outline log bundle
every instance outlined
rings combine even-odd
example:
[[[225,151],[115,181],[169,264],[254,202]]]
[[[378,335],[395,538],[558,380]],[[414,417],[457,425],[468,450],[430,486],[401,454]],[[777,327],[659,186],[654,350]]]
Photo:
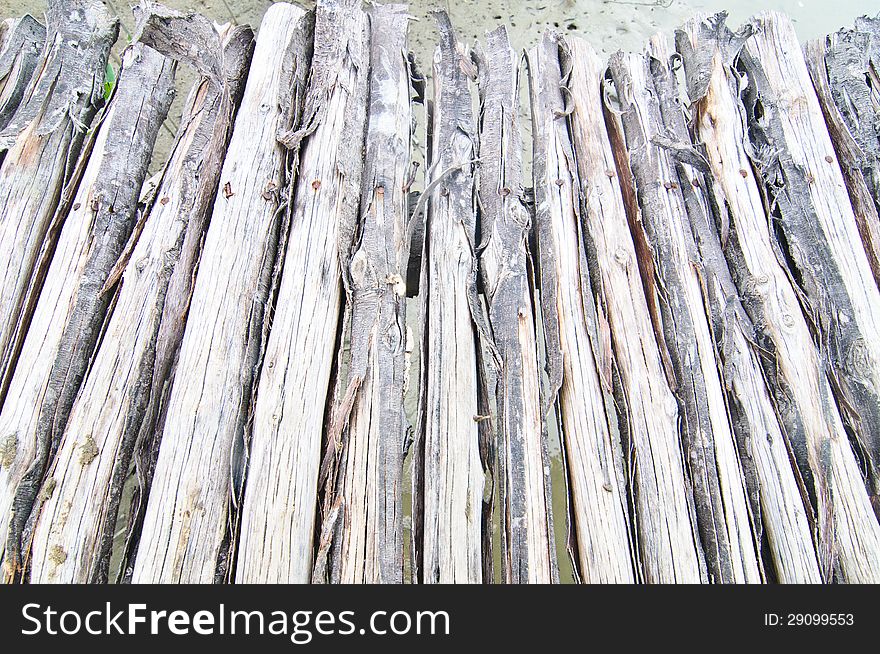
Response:
[[[115,87],[104,79],[119,23],[95,0],[51,0],[45,26],[28,16],[0,23],[0,453],[0,553],[6,583],[53,583],[559,583],[564,555],[584,583],[880,583],[880,154],[880,19],[867,19],[801,48],[788,18],[763,12],[733,32],[723,14],[695,17],[675,33],[603,62],[586,42],[550,31],[522,58],[501,26],[475,45],[462,42],[445,12],[437,12],[438,40],[427,85],[408,49],[407,5],[320,0],[312,12],[284,2],[271,5],[258,32],[142,1]],[[170,108],[179,64],[196,72],[171,149],[150,178],[156,138]],[[419,169],[419,103],[426,104],[424,172]]]

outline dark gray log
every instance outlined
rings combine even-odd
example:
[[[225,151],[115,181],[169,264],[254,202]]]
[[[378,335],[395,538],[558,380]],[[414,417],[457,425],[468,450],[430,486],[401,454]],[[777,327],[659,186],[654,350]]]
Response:
[[[18,107],[24,95],[45,45],[46,35],[46,28],[30,15],[26,15],[19,19],[9,19],[3,26],[4,32],[0,54],[0,132],[5,129]]]
[[[500,481],[500,516],[503,533],[502,572],[506,583],[549,583],[557,578],[555,547],[553,539],[549,470],[546,439],[547,427],[540,399],[540,374],[531,278],[529,271],[529,236],[531,229],[531,214],[524,202],[522,170],[522,145],[519,122],[519,65],[504,27],[488,33],[485,52],[481,53],[479,76],[482,108],[480,139],[479,187],[480,223],[483,240],[480,257],[480,266],[492,337],[501,359],[493,400],[497,409],[497,468]]]
[[[17,430],[20,440],[30,444],[30,456],[16,463],[17,478],[11,474],[3,489],[14,489],[5,556],[8,575],[20,574],[22,548],[30,539],[27,530],[37,496],[58,447],[70,412],[104,329],[107,312],[117,298],[111,274],[122,256],[138,219],[138,203],[156,138],[173,100],[174,63],[144,45],[136,44],[126,51],[118,88],[103,120],[100,135],[89,166],[94,175],[67,221],[47,277],[50,282],[74,288],[68,303],[55,294],[42,294],[23,351],[35,352],[42,365],[18,367],[0,417],[0,423]],[[92,433],[77,433],[76,438],[80,466],[92,464],[97,450]],[[76,259],[65,261],[68,242],[86,236]],[[45,337],[52,321],[63,326],[57,339]],[[21,419],[19,413],[24,407],[37,420]],[[68,276],[68,268],[72,263],[77,270],[72,280]],[[54,307],[62,307],[62,316],[51,316]],[[76,228],[79,221],[87,227],[87,234]],[[21,364],[32,359],[22,357]]]

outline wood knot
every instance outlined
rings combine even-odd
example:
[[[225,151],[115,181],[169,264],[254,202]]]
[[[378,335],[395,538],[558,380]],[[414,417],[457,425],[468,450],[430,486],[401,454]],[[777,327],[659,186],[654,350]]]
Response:
[[[509,187],[506,187],[502,188],[500,193],[502,197],[506,197],[510,195],[511,191]]]
[[[564,185],[564,181],[560,178],[558,178],[555,180],[555,184],[559,187],[563,186]]]
[[[748,177],[748,172],[744,169],[740,169],[739,173],[744,179]]]
[[[167,205],[169,202],[170,200],[167,196],[160,199],[160,204],[163,206]]]
[[[605,174],[609,179],[615,178],[616,174],[614,171],[610,169],[606,169]]]
[[[834,160],[832,156],[830,155],[826,155],[825,157],[825,161],[828,163],[833,163]]]
[[[228,182],[224,185],[223,190],[223,192],[224,196],[227,200],[233,196],[234,194],[230,182]]]
[[[314,189],[312,190],[316,190],[320,189],[321,185],[321,180],[316,179],[312,182],[311,187]]]
[[[276,195],[277,186],[273,180],[269,180],[262,194],[263,199],[269,201],[275,199]]]

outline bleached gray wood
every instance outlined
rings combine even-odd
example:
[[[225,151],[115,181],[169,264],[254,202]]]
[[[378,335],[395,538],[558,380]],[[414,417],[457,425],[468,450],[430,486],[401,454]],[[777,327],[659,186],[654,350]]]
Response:
[[[3,26],[2,46],[0,46],[0,132],[5,128],[17,109],[24,95],[45,45],[46,35],[46,28],[30,15],[26,15],[18,19],[8,19]]]
[[[857,463],[838,412],[828,375],[831,371],[816,348],[795,287],[781,255],[751,158],[754,153],[749,147],[747,114],[738,97],[742,81],[731,64],[754,27],[746,27],[734,40],[723,25],[722,16],[712,20],[716,43],[705,45],[688,52],[681,36],[678,48],[683,51],[690,99],[698,104],[696,125],[716,184],[726,204],[729,223],[723,232],[727,261],[745,308],[756,329],[756,339],[768,388],[815,507],[815,520],[810,524],[817,540],[817,552],[823,579],[830,579],[836,568],[842,570],[844,579],[852,580],[876,578],[876,558],[869,553],[876,550],[876,525]]]
[[[743,94],[749,121],[751,144],[756,154],[758,172],[774,212],[779,216],[780,247],[801,292],[799,297],[814,330],[814,337],[834,373],[832,378],[842,417],[851,427],[868,466],[868,483],[876,511],[880,509],[880,322],[880,291],[875,283],[839,163],[793,27],[788,17],[770,11],[752,19],[756,34],[747,41],[740,60],[749,82]]]
[[[724,389],[716,363],[714,345],[703,302],[699,255],[686,221],[688,214],[675,164],[668,149],[659,146],[671,130],[669,113],[676,108],[664,107],[664,77],[669,75],[662,43],[655,41],[644,54],[614,54],[609,65],[622,107],[620,117],[641,217],[653,261],[654,279],[649,279],[659,318],[659,326],[672,364],[673,386],[681,411],[681,432],[687,470],[692,485],[699,532],[710,580],[717,583],[756,583],[762,579],[744,479],[725,402]]]
[[[482,579],[482,505],[485,477],[480,452],[476,330],[471,299],[476,296],[476,209],[474,193],[475,160],[478,149],[470,78],[476,71],[464,44],[458,41],[446,13],[436,13],[440,36],[433,60],[433,108],[430,125],[430,166],[427,177],[429,203],[425,237],[425,258],[420,293],[425,296],[424,351],[424,439],[419,471],[413,474],[423,481],[421,510],[422,547],[418,553],[423,583],[480,583]]]
[[[592,48],[582,40],[569,38],[565,42],[563,61],[570,104],[569,121],[577,170],[587,258],[594,262],[591,291],[595,296],[604,342],[604,383],[611,385],[612,369],[616,382],[616,396],[622,416],[621,425],[627,447],[628,480],[635,514],[640,577],[651,583],[698,582],[702,579],[699,545],[689,501],[690,490],[684,466],[678,430],[678,408],[668,382],[639,271],[639,260],[646,256],[630,232],[629,219],[634,230],[642,229],[629,173],[619,174],[611,138],[621,136],[612,129],[609,133],[603,118],[602,83],[606,69]]]
[[[218,559],[227,555],[225,541],[233,489],[244,461],[232,453],[237,441],[244,438],[256,370],[280,229],[279,197],[284,179],[285,150],[275,139],[286,126],[285,100],[294,89],[285,85],[284,62],[293,62],[295,69],[305,64],[298,56],[307,51],[311,38],[305,12],[292,4],[278,3],[270,7],[263,19],[248,79],[227,152],[191,298],[188,318],[164,419],[162,438],[132,575],[132,582],[213,582],[218,571]]]
[[[681,116],[675,123],[674,140],[696,165],[692,167],[679,159],[678,165],[682,191],[688,207],[688,216],[699,254],[704,300],[714,333],[719,365],[722,369],[740,455],[747,481],[753,480],[750,492],[758,495],[752,502],[757,526],[765,531],[775,578],[784,583],[821,583],[821,576],[808,510],[809,502],[791,453],[785,423],[781,421],[759,360],[761,353],[756,343],[757,329],[745,310],[727,263],[718,227],[729,224],[723,188],[704,153],[710,152],[718,162],[719,143],[736,139],[736,131],[731,123],[736,114],[731,101],[738,89],[739,81],[730,67],[750,29],[735,35],[726,30],[720,18],[702,18],[691,20],[677,34],[677,45],[690,80],[706,70],[708,84],[702,96],[694,97],[691,112],[698,150],[691,147],[687,129]]]
[[[338,374],[344,387],[352,389],[340,411],[347,412],[348,425],[341,435],[343,452],[336,498],[343,498],[334,548],[338,549],[333,581],[339,583],[403,583],[403,464],[407,422],[404,410],[406,378],[406,280],[409,252],[408,178],[411,167],[412,133],[411,88],[407,55],[408,7],[404,5],[375,5],[368,9],[370,44],[369,104],[361,201],[360,240],[348,264],[350,324],[346,328],[352,358],[346,374]]]
[[[880,191],[880,139],[874,130],[868,131],[862,125],[880,120],[880,91],[873,91],[867,81],[873,78],[880,82],[870,58],[873,44],[875,52],[880,52],[880,43],[872,44],[874,39],[880,41],[880,23],[876,35],[843,30],[827,37],[809,42],[804,47],[804,53],[813,83],[844,177],[861,238],[876,282],[880,282]],[[857,106],[858,113],[852,112],[853,105]]]
[[[528,52],[532,122],[536,236],[543,322],[551,387],[544,415],[557,400],[561,414],[562,439],[566,452],[574,525],[576,529],[580,577],[587,583],[632,583],[636,578],[633,547],[627,513],[627,494],[620,435],[608,423],[615,418],[605,401],[610,395],[608,364],[600,337],[582,240],[582,223],[573,150],[567,126],[559,60],[559,36],[547,31],[538,46]]]
[[[101,3],[91,0],[51,0],[47,10],[47,39],[32,79],[18,108],[0,135],[0,151],[7,150],[0,172],[0,268],[3,272],[0,282],[0,403],[4,398],[49,260],[40,252],[51,251],[61,217],[52,225],[62,192],[66,191],[87,130],[102,98],[105,69],[109,52],[118,35],[118,23]]]
[[[504,581],[508,583],[550,583],[558,577],[553,537],[549,471],[550,467],[546,441],[547,427],[540,399],[540,378],[532,282],[529,267],[529,236],[531,229],[531,214],[523,201],[522,144],[519,121],[519,60],[511,46],[506,29],[501,27],[487,34],[485,51],[481,53],[479,75],[481,98],[479,189],[480,216],[483,239],[480,264],[492,338],[502,360],[494,391],[497,412],[497,451],[501,524],[504,531],[502,557]]]
[[[14,462],[0,473],[0,513],[7,528],[5,558],[7,576],[21,574],[22,557],[30,538],[32,514],[42,487],[47,494],[58,481],[47,477],[47,471],[54,458],[65,426],[104,327],[106,313],[117,299],[111,273],[122,255],[138,218],[138,203],[156,138],[173,100],[174,63],[144,45],[136,44],[125,51],[119,83],[107,112],[70,214],[66,217],[24,347],[0,415],[1,433],[14,433],[19,444]],[[64,471],[76,474],[95,460],[96,443],[92,432],[85,430],[74,435],[78,466]],[[62,560],[63,542],[53,558]]]
[[[253,47],[253,32],[249,27],[217,26],[197,14],[154,13],[141,17],[140,42],[162,47],[166,54],[180,56],[173,48],[164,47],[163,37],[185,37],[201,44],[194,57],[222,61],[221,70],[204,70],[189,95],[178,135],[143,223],[143,229],[119,277],[120,290],[100,345],[72,411],[50,473],[55,489],[41,507],[30,548],[30,582],[35,583],[85,583],[106,582],[117,515],[137,439],[152,441],[154,432],[161,429],[155,419],[182,337],[201,243],[208,221],[223,159]],[[81,435],[90,434],[96,449],[95,459],[84,467],[81,462]],[[149,486],[142,469],[140,497],[145,497]],[[136,505],[130,514],[137,517],[141,512]],[[152,449],[158,445],[147,442],[140,446]],[[57,555],[60,548],[66,555],[61,561]]]
[[[290,235],[258,387],[248,459],[249,466],[242,510],[242,522],[236,578],[237,583],[306,583],[311,578],[322,431],[342,299],[341,268],[349,258],[361,187],[369,64],[369,42],[366,16],[356,0],[320,0],[315,19],[315,45],[302,129],[292,137],[303,145],[290,211]],[[346,390],[346,396],[358,384],[354,381]]]

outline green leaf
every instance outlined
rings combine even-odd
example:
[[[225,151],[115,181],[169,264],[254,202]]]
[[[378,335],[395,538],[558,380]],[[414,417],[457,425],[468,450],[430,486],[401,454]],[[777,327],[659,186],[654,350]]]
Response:
[[[116,84],[117,78],[112,65],[108,61],[105,71],[105,75],[103,89],[104,100],[108,101]]]

